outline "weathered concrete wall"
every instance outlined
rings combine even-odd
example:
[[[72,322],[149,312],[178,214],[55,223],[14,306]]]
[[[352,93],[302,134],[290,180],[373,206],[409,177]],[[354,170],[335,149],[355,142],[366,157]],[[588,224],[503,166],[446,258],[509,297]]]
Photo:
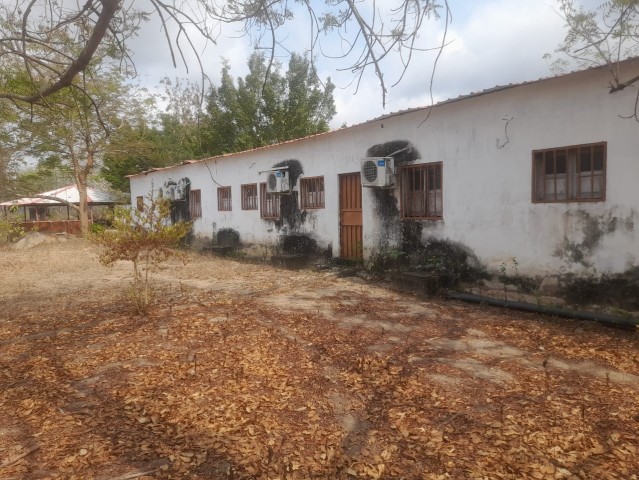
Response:
[[[631,113],[637,90],[628,89],[613,95],[607,94],[608,74],[603,70],[592,70],[505,89],[438,105],[426,121],[426,110],[411,111],[345,129],[292,142],[131,177],[132,199],[170,179],[190,178],[192,189],[201,189],[203,216],[194,225],[196,235],[213,238],[222,227],[236,230],[245,244],[278,245],[286,234],[305,234],[317,242],[318,247],[339,257],[339,174],[359,171],[362,156],[387,154],[398,145],[410,145],[410,151],[397,159],[401,163],[443,162],[443,220],[420,222],[422,240],[449,240],[464,246],[489,268],[496,269],[515,257],[520,274],[539,275],[570,273],[613,273],[623,271],[639,263],[639,189],[635,186],[639,173],[639,126],[635,121],[619,117]],[[607,141],[606,201],[601,202],[533,204],[532,199],[532,150]],[[325,209],[299,211],[299,204],[289,199],[283,221],[261,220],[259,210],[241,211],[241,184],[266,182],[259,173],[284,162],[293,162],[304,176],[325,176]],[[399,217],[399,190],[363,189],[364,258],[402,247],[402,222]],[[232,212],[220,212],[217,208],[217,185],[232,187]],[[625,66],[628,77],[639,74],[639,61]]]
[[[639,190],[631,186],[639,173],[639,130],[636,122],[618,117],[631,109],[636,92],[628,91],[619,96],[607,94],[605,72],[597,71],[573,75],[515,88],[463,101],[433,112],[429,133],[435,144],[423,158],[428,160],[444,159],[444,223],[436,226],[431,235],[458,240],[470,246],[485,263],[494,267],[515,256],[519,263],[519,269],[533,275],[551,272],[582,272],[587,269],[610,272],[623,270],[635,263],[639,246],[637,230],[633,222],[639,202]],[[607,182],[606,202],[532,204],[531,150],[589,143],[607,141]],[[511,119],[508,125],[508,143],[497,149],[506,141],[503,118]],[[430,235],[428,227],[424,227],[424,235]],[[579,249],[581,256],[569,252]]]

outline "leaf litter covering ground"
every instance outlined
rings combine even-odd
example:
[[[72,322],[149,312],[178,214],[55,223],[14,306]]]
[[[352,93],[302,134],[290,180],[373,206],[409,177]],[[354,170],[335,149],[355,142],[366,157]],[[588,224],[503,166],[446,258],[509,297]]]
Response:
[[[160,303],[147,318],[131,316],[121,294],[128,266],[122,264],[109,271],[96,264],[93,248],[78,240],[25,252],[0,251],[0,266],[5,274],[0,290],[0,478],[151,479],[330,479],[379,478],[394,479],[497,478],[634,479],[639,471],[638,343],[635,334],[588,324],[436,300],[427,301],[325,272],[278,270],[270,267],[196,256],[185,267],[177,263],[159,275]]]

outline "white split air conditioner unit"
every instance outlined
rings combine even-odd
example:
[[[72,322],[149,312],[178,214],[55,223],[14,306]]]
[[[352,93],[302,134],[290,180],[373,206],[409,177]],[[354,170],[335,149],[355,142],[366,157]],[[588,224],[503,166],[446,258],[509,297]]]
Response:
[[[391,157],[368,157],[361,160],[361,182],[363,187],[393,187],[395,184],[395,176],[394,159]]]
[[[284,193],[289,193],[290,191],[289,175],[287,170],[276,170],[268,173],[267,181],[266,184],[267,192],[275,194]]]

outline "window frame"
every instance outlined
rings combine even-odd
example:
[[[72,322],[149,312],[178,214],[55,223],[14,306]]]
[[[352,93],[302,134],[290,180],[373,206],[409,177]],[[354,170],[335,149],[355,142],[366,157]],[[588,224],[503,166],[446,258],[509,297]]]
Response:
[[[302,177],[300,180],[300,197],[301,209],[305,210],[314,209],[325,209],[325,185],[324,176],[315,176],[313,177]],[[311,192],[308,187],[315,187]]]
[[[227,186],[223,187],[217,187],[217,201],[218,211],[232,211],[232,195],[231,186]]]
[[[532,163],[532,178],[531,197],[532,203],[539,204],[605,202],[607,193],[607,141],[533,150],[531,155]],[[581,180],[590,176],[590,197],[581,196]],[[560,175],[565,175],[565,198],[558,198],[557,187],[557,180],[561,180]],[[582,150],[590,149],[588,160],[590,164],[590,171],[581,170],[582,156]],[[554,180],[554,198],[545,198],[550,195],[546,192],[546,183],[551,175]],[[563,153],[565,164],[565,173],[557,172],[557,153]],[[601,164],[601,170],[596,170],[595,147],[601,147],[602,151]],[[553,153],[553,173],[547,173],[547,166],[546,162],[550,153]],[[600,186],[601,190],[599,196],[594,197],[595,180],[598,176],[601,182]],[[576,152],[576,156],[571,157],[570,153]],[[540,179],[543,181],[543,185],[539,185]],[[543,173],[539,172],[539,168],[543,169]],[[585,171],[589,174],[584,175]]]
[[[202,216],[201,189],[190,189],[189,192],[189,215],[191,220],[200,219]]]
[[[443,220],[443,161],[404,165],[399,168],[400,202],[400,215],[402,219],[413,220]],[[423,204],[423,213],[415,213],[414,205],[415,199],[409,198],[418,196],[422,197],[420,199]],[[414,183],[417,179],[421,184],[421,188],[417,189],[408,189],[410,183]],[[430,192],[433,192],[435,203],[434,209],[435,213],[431,215],[431,210]],[[431,178],[433,178],[433,188],[431,189]],[[437,202],[439,198],[439,209]],[[439,183],[437,183],[438,177],[439,174]],[[417,194],[413,192],[422,192]]]
[[[268,220],[279,220],[281,217],[281,198],[279,194],[267,193],[266,182],[262,182],[259,184],[260,202],[260,218]],[[268,208],[270,203],[272,208]]]
[[[253,183],[249,184],[241,184],[241,210],[258,210],[259,197],[258,192],[258,187],[257,183]],[[251,195],[250,189],[254,189],[254,193],[255,194]]]

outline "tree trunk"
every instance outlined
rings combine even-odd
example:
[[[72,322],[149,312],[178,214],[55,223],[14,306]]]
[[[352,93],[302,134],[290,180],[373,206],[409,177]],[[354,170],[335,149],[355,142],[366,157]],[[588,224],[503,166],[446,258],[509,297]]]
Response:
[[[87,237],[89,230],[88,192],[87,194],[88,182],[88,178],[94,164],[94,150],[90,146],[89,142],[87,140],[86,164],[82,166],[76,154],[72,151],[71,158],[74,169],[74,174],[79,195],[79,210],[80,232],[82,237]]]
[[[86,237],[89,232],[88,200],[87,185],[87,176],[83,174],[78,174],[80,175],[76,175],[76,184],[78,189],[79,195],[79,211],[80,229],[82,237]]]

